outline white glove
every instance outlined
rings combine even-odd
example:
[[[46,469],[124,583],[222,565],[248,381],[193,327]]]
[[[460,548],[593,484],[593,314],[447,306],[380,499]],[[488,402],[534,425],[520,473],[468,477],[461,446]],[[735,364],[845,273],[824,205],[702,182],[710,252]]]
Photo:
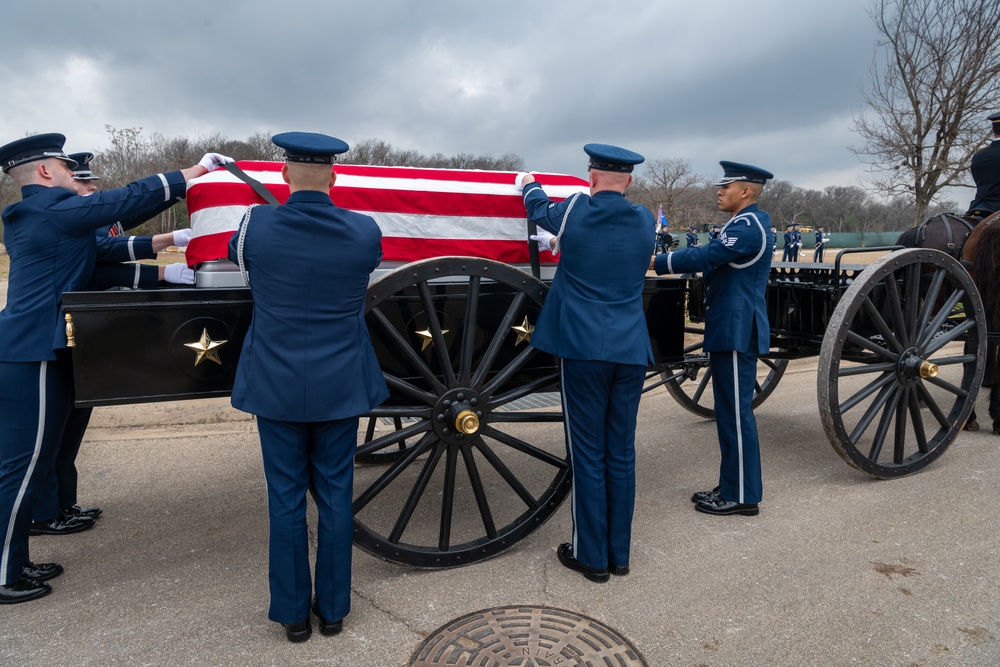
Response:
[[[216,153],[206,153],[198,164],[205,168],[210,172],[224,164],[234,162],[232,158]]]
[[[192,231],[189,227],[184,229],[180,229],[172,231],[172,245],[179,247],[186,247],[189,243],[192,237]]]
[[[552,251],[550,242],[555,236],[544,230],[538,230],[537,234],[528,236],[531,240],[536,241],[539,251]]]
[[[518,192],[523,191],[522,179],[530,174],[527,172],[520,172],[516,175],[515,182],[515,186]]]
[[[186,284],[191,285],[195,283],[195,272],[183,263],[174,263],[165,266],[164,275],[165,282],[175,284]]]

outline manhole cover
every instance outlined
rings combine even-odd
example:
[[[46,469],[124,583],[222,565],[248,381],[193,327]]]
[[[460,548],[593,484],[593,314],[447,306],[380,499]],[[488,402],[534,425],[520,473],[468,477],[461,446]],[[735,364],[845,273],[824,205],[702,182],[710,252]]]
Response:
[[[594,619],[563,609],[539,606],[518,606],[481,610],[456,619],[437,630],[419,646],[411,658],[410,667],[421,667],[437,665],[487,667],[565,667],[614,665],[618,667],[648,666],[647,662],[630,642],[613,629]]]

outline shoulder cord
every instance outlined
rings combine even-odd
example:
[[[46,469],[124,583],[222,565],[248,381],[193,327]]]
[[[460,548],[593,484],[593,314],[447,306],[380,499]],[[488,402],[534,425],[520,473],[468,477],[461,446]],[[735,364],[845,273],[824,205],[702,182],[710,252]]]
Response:
[[[567,208],[562,219],[560,228],[556,236],[556,240],[553,252],[554,255],[559,254],[561,237],[563,233],[570,213],[577,200],[582,193],[577,192],[570,198],[568,207]]]
[[[755,257],[748,262],[741,264],[730,262],[727,264],[731,267],[738,270],[748,268],[760,260],[764,253],[767,243],[766,233],[762,225],[756,215],[752,211],[735,217],[727,223],[726,227],[738,218],[748,217],[752,218],[760,230],[762,240],[760,249]]]
[[[252,211],[259,204],[251,204],[247,209],[241,222],[241,226],[237,244],[237,256],[240,273],[243,281],[246,286],[250,286],[250,277],[245,265],[244,254],[244,247],[246,235]]]

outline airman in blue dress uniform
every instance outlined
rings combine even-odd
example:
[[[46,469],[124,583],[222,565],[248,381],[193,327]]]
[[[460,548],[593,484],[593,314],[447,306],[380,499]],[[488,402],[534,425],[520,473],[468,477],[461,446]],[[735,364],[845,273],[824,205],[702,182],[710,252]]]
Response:
[[[687,247],[694,247],[698,246],[700,242],[697,233],[696,229],[693,225],[689,230],[686,235],[686,241]]]
[[[64,571],[57,563],[34,564],[29,560],[28,541],[34,491],[50,468],[72,406],[71,358],[66,348],[66,333],[60,301],[62,292],[83,289],[90,280],[96,254],[95,230],[112,220],[149,214],[164,202],[185,197],[187,180],[202,175],[219,163],[213,153],[205,156],[200,164],[181,170],[144,178],[122,188],[84,197],[78,196],[71,169],[75,164],[63,151],[64,135],[53,133],[24,138],[0,147],[0,166],[21,188],[22,201],[3,208],[4,240],[10,259],[7,305],[0,313],[0,604],[12,604],[39,598],[52,591],[47,581]]]
[[[339,139],[315,133],[291,132],[275,135],[271,140],[287,152],[281,175],[290,186],[290,196],[282,207],[252,207],[229,244],[229,255],[248,276],[253,299],[253,317],[243,345],[232,392],[232,406],[257,416],[268,495],[270,619],[283,624],[289,641],[305,641],[311,635],[310,602],[324,636],[338,633],[349,610],[353,524],[353,465],[360,416],[381,404],[389,395],[364,322],[364,303],[369,277],[381,261],[381,231],[371,217],[336,207],[329,196],[337,176],[331,167],[335,156],[348,151],[348,145]],[[311,484],[319,513],[314,595],[310,569],[305,496]]]
[[[637,153],[605,144],[587,144],[584,149],[590,157],[590,195],[579,194],[554,204],[529,173],[518,176],[528,217],[545,231],[536,239],[543,248],[552,243],[561,252],[559,265],[529,344],[560,359],[566,442],[573,473],[571,507],[573,530],[571,543],[561,544],[556,552],[562,564],[597,582],[607,582],[611,574],[628,574],[635,487],[635,428],[639,400],[647,366],[653,361],[642,303],[643,284],[654,242],[655,228],[652,212],[625,199],[624,191],[632,181],[631,170],[645,159]]]
[[[97,252],[94,270],[86,290],[103,290],[117,287],[131,289],[156,289],[161,281],[182,284],[194,284],[194,274],[184,263],[162,266],[133,263],[138,259],[155,259],[159,250],[171,245],[184,246],[190,238],[190,229],[185,229],[152,237],[124,236],[124,231],[144,222],[147,218],[138,218],[124,226],[119,220],[96,231]],[[76,533],[93,527],[102,510],[95,506],[80,507],[77,503],[78,475],[75,463],[93,408],[74,408],[70,413],[51,473],[37,488],[33,501],[33,521],[29,535],[63,535]],[[92,151],[68,154],[74,162],[73,175],[78,194],[88,196],[99,190],[95,182],[101,178],[92,171],[90,164],[94,158]],[[154,215],[168,209],[176,203],[173,199],[163,202]]]
[[[970,205],[966,216],[985,218],[1000,209],[1000,112],[989,116],[994,137],[991,143],[985,148],[977,152],[972,159],[970,168],[976,187],[976,194]]]
[[[696,492],[692,497],[697,511],[718,515],[735,514],[758,515],[762,489],[758,435],[752,404],[756,373],[757,355],[769,351],[770,333],[766,309],[765,294],[772,257],[773,238],[768,214],[758,208],[756,202],[765,182],[774,177],[770,172],[751,165],[723,161],[724,177],[719,181],[718,202],[720,210],[733,214],[718,238],[701,247],[684,249],[655,257],[652,268],[659,274],[702,272],[706,288],[704,351],[710,356],[717,430],[721,452],[719,484],[714,490]]]

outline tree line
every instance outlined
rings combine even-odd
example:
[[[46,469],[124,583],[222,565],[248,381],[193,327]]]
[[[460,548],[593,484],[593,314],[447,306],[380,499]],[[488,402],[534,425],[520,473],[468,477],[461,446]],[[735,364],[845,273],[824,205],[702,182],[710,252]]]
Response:
[[[146,175],[167,171],[196,163],[206,151],[215,151],[244,160],[281,161],[284,152],[272,143],[268,134],[260,131],[242,140],[229,139],[218,134],[200,138],[166,137],[158,133],[145,134],[141,128],[117,128],[106,126],[110,147],[95,152],[93,171],[100,176],[101,189],[118,188]],[[901,230],[911,226],[913,218],[913,198],[902,195],[889,200],[878,200],[858,186],[831,186],[821,191],[800,188],[787,181],[774,181],[766,187],[760,201],[761,207],[770,213],[773,222],[780,230],[793,223],[815,226],[821,224],[832,232],[871,232]],[[687,160],[680,158],[651,159],[636,171],[635,180],[628,193],[629,198],[656,213],[661,207],[673,230],[724,222],[728,217],[717,210],[713,179],[694,173]],[[372,138],[357,142],[339,162],[351,164],[520,171],[524,169],[524,160],[513,152],[500,155],[460,153],[450,156],[439,153],[427,155],[414,150],[400,149],[383,140]],[[189,226],[186,207],[180,204],[132,230],[134,234],[151,235]],[[7,205],[18,200],[20,195],[12,180],[5,174],[0,182],[0,204]],[[938,210],[958,210],[956,203],[944,202]]]

